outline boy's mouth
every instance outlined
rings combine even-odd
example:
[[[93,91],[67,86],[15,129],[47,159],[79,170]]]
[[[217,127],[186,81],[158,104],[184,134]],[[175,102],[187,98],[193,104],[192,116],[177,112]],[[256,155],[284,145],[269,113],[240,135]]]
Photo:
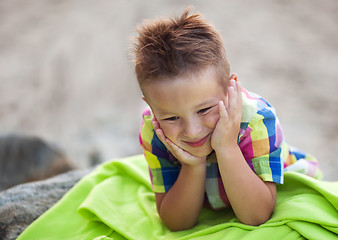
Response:
[[[208,139],[210,134],[207,135],[207,136],[201,139],[200,139],[193,141],[183,141],[190,146],[195,148],[203,146]]]

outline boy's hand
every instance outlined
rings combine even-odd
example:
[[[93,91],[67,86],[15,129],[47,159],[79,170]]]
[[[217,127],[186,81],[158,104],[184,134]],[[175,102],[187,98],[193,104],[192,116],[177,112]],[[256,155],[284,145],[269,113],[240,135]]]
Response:
[[[206,160],[206,157],[197,157],[184,150],[171,141],[170,139],[166,137],[163,131],[160,127],[159,123],[157,120],[155,116],[152,120],[152,123],[157,136],[160,140],[166,147],[174,156],[177,159],[182,163],[185,164],[192,166],[202,164],[204,164]]]
[[[242,107],[241,86],[234,80],[230,80],[228,90],[228,97],[227,106],[225,106],[224,101],[220,101],[218,106],[219,110],[220,117],[212,135],[211,141],[211,145],[213,149],[217,152],[218,151],[223,151],[229,148],[236,147],[237,145],[237,140],[240,128]]]

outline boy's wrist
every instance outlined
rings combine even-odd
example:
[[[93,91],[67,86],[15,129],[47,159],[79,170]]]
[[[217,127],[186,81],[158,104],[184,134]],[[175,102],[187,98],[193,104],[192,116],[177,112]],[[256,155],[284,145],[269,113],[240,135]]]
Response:
[[[194,163],[195,164],[190,164],[181,162],[182,168],[185,168],[193,170],[200,170],[198,169],[202,170],[206,169],[206,158],[202,160],[202,161]]]
[[[217,155],[217,160],[218,160],[222,159],[223,161],[226,160],[231,160],[238,151],[240,151],[240,149],[237,143],[232,143],[234,144],[228,144],[226,147],[215,149],[216,157]]]
[[[214,149],[216,153],[219,152],[226,152],[231,151],[236,148],[238,147],[237,141],[228,141],[226,142],[221,142],[214,146],[213,145],[213,149]]]

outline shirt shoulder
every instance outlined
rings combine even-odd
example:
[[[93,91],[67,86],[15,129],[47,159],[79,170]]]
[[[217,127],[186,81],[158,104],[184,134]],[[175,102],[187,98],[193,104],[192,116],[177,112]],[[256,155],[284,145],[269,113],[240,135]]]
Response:
[[[151,120],[153,116],[149,108],[148,108],[143,111],[142,116],[141,128],[140,130],[139,139],[141,146],[145,145],[146,144],[150,144],[154,136],[154,132],[153,127]],[[150,147],[149,145],[148,148]]]
[[[142,120],[139,138],[141,146],[146,150],[153,153],[154,154],[159,157],[167,159],[170,159],[167,148],[165,146],[159,139],[156,134],[152,123],[153,114],[149,108],[148,108],[146,109],[145,109],[142,115]]]
[[[167,149],[164,144],[160,141],[155,132],[152,123],[153,114],[149,108],[143,112],[142,117],[141,130],[140,128],[139,140],[149,167],[150,172],[150,177],[152,184],[153,190],[156,192],[167,192],[172,186],[175,182],[178,176],[180,169],[179,163]]]
[[[247,91],[247,90],[243,88],[242,91],[242,118],[241,122],[243,123],[247,123],[247,124],[251,122],[256,118],[267,117],[275,116],[276,113],[275,110],[266,99],[263,98],[259,95],[255,93]]]
[[[251,168],[255,171],[257,175],[265,181],[271,181],[279,183],[283,182],[283,163],[288,151],[288,145],[285,143],[284,136],[280,123],[276,115],[275,110],[267,101],[258,95],[247,91],[244,89],[242,93],[242,119],[240,133],[238,142],[244,157]]]

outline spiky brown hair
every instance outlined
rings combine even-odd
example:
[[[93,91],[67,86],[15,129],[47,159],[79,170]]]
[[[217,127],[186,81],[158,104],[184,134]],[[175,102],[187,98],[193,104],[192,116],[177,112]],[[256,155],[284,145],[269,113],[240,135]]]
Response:
[[[177,18],[162,19],[147,21],[140,25],[137,30],[139,34],[134,44],[135,62],[135,70],[137,78],[141,88],[145,83],[163,79],[168,79],[191,72],[197,72],[210,66],[215,67],[216,72],[220,79],[226,84],[230,70],[222,40],[218,32],[199,14],[190,14],[190,8],[187,8],[181,16]]]

